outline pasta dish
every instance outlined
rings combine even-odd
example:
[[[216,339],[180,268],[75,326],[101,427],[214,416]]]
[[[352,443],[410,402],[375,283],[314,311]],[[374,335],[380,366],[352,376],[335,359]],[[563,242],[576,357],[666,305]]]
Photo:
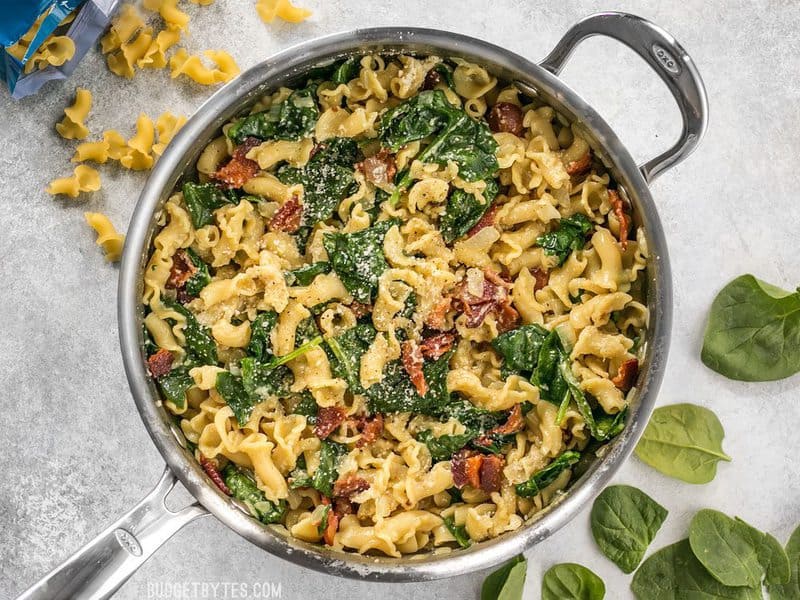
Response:
[[[582,464],[624,429],[628,398],[636,383],[648,316],[645,297],[647,246],[643,230],[634,225],[629,204],[574,123],[476,65],[457,58],[366,55],[312,70],[291,89],[279,88],[225,126],[200,154],[195,169],[163,206],[144,275],[145,339],[148,366],[164,401],[209,478],[258,520],[307,542],[325,544],[337,550],[392,556],[465,547],[517,529],[561,494]]]

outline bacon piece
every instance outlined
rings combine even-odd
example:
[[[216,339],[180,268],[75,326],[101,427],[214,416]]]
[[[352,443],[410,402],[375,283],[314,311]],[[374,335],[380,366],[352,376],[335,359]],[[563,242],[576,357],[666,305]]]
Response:
[[[502,469],[504,465],[504,458],[496,455],[483,455],[480,467],[480,477],[479,488],[488,493],[496,492],[500,490],[502,479]]]
[[[625,392],[629,391],[633,386],[638,375],[639,367],[639,363],[638,359],[634,358],[625,361],[620,365],[616,376],[611,379],[612,383],[619,389]]]
[[[198,270],[192,262],[185,250],[179,248],[172,257],[172,264],[168,278],[165,284],[165,288],[170,289],[181,289],[185,284]]]
[[[510,299],[501,304],[499,309],[497,312],[497,324],[498,332],[503,333],[516,328],[520,318],[518,311],[511,306]]]
[[[260,169],[258,162],[246,157],[247,153],[253,148],[257,146],[262,142],[258,139],[253,137],[247,137],[234,151],[232,157],[228,163],[216,171],[213,175],[214,178],[226,184],[231,188],[240,188],[249,180],[256,176]]]
[[[480,472],[483,455],[473,450],[463,449],[453,455],[451,462],[451,470],[455,487],[460,489],[467,485],[470,485],[476,488],[480,488]]]
[[[521,430],[524,426],[524,422],[520,404],[516,404],[511,410],[505,423],[489,430],[474,440],[475,443],[481,446],[489,446],[492,442],[491,435],[506,435],[515,433]]]
[[[325,439],[345,421],[346,415],[344,408],[336,406],[332,407],[321,407],[318,409],[317,420],[313,430],[314,435],[321,439]]]
[[[382,431],[384,424],[383,415],[379,413],[371,417],[360,417],[356,422],[356,428],[362,435],[356,443],[357,448],[363,447],[375,441]]]
[[[613,212],[619,223],[619,240],[620,244],[623,249],[627,248],[628,235],[631,224],[631,216],[625,211],[626,205],[624,201],[616,190],[608,190],[609,200],[612,206]]]
[[[386,184],[394,181],[397,171],[394,155],[386,148],[382,148],[379,152],[373,156],[368,158],[361,162],[356,164],[356,168],[362,172],[366,180],[376,185]]]
[[[340,518],[348,514],[354,514],[355,510],[352,502],[345,498],[335,497],[334,500],[334,510]]]
[[[349,498],[365,490],[369,489],[370,485],[368,481],[351,473],[345,477],[336,481],[333,488],[333,496],[336,497]]]
[[[425,396],[428,389],[424,374],[422,369],[424,362],[423,356],[419,346],[413,341],[409,340],[404,342],[401,347],[402,351],[402,362],[404,367],[416,389],[417,393],[421,396]]]
[[[439,330],[439,331],[444,330],[446,326],[445,322],[446,316],[452,305],[452,298],[448,296],[449,297],[444,298],[434,306],[425,318],[425,324],[432,329]]]
[[[566,171],[568,175],[573,176],[581,175],[585,173],[590,169],[592,162],[592,158],[591,151],[587,151],[585,155],[574,161],[569,162],[566,166]]]
[[[169,373],[170,372],[173,360],[173,356],[171,352],[162,348],[152,355],[147,360],[149,369],[152,376],[157,379]]]
[[[544,288],[549,282],[549,272],[543,269],[539,268],[535,268],[529,272],[535,278],[534,291],[537,291]]]
[[[441,333],[425,339],[419,345],[422,354],[426,359],[436,360],[452,348],[455,342],[456,336],[452,333]]]
[[[357,319],[359,319],[371,313],[372,309],[372,304],[366,304],[354,301],[348,305],[347,305],[354,314]]]
[[[334,506],[332,506],[330,498],[323,496],[320,504],[330,506],[330,508],[327,512],[326,525],[323,535],[324,542],[328,545],[333,545],[335,535],[338,529],[339,521],[339,517]]]
[[[273,216],[269,223],[269,229],[275,231],[280,231],[288,233],[295,233],[300,227],[303,208],[298,198],[295,194],[281,206]]]
[[[201,452],[199,456],[199,461],[204,471],[220,490],[228,496],[232,495],[231,491],[227,486],[217,468],[216,464],[202,454]]]
[[[495,225],[496,214],[499,208],[499,204],[493,203],[486,211],[477,223],[467,231],[466,237],[468,238],[473,236],[483,229]]]
[[[474,328],[479,326],[490,312],[494,312],[499,315],[498,326],[512,326],[518,318],[516,311],[510,306],[511,300],[508,292],[512,285],[492,270],[487,268],[484,272],[484,280],[482,294],[479,298],[469,293],[466,282],[462,281],[455,290],[454,303],[457,309],[465,314],[467,327]]]
[[[438,84],[441,83],[442,79],[441,75],[436,69],[432,69],[427,72],[422,86],[422,90],[425,91],[435,89]]]

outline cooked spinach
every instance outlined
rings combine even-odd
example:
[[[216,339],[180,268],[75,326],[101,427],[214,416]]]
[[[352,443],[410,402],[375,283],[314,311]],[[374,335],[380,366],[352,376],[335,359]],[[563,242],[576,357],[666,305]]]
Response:
[[[329,273],[331,269],[330,263],[325,261],[320,261],[300,267],[297,269],[286,272],[285,277],[287,285],[292,286],[298,285],[301,286],[309,286],[318,275]]]
[[[240,144],[248,137],[254,137],[263,140],[277,139],[294,141],[311,135],[319,116],[319,112],[316,102],[316,84],[311,86],[293,91],[285,100],[263,111],[246,116],[235,123],[228,131],[227,135],[235,144]]]
[[[306,416],[308,423],[312,425],[316,423],[319,408],[313,396],[308,391],[304,391],[301,395],[299,401],[295,404],[293,412],[295,414]]]
[[[438,416],[449,402],[449,395],[446,385],[446,380],[452,350],[433,362],[426,362],[423,366],[423,371],[428,387],[428,391],[424,397],[418,394],[400,361],[392,361],[385,367],[383,379],[369,387],[365,392],[371,412],[389,413],[398,412],[414,412],[422,414]]]
[[[477,432],[476,436],[499,425],[505,421],[507,417],[507,412],[499,411],[494,412],[483,409],[477,407],[467,400],[455,398],[447,398],[445,402],[437,406],[431,416],[436,416],[442,420],[446,420],[452,418],[463,424],[467,429]]]
[[[199,257],[195,251],[190,248],[186,248],[186,252],[192,264],[198,270],[185,282],[185,289],[188,294],[196,298],[202,289],[211,282],[211,278],[207,264]]]
[[[426,445],[430,452],[433,462],[437,462],[450,460],[453,454],[466,446],[475,436],[475,432],[467,430],[464,434],[450,435],[442,435],[436,438],[432,430],[423,430],[416,435],[416,439]]]
[[[309,317],[302,320],[297,326],[295,334],[295,345],[302,345],[314,339],[318,338],[321,334],[315,319],[313,317]]]
[[[241,377],[235,375],[228,371],[222,371],[217,373],[215,387],[218,393],[222,398],[230,407],[240,426],[244,426],[247,422],[254,407],[261,399],[248,394],[244,387],[243,382]]]
[[[645,463],[667,475],[690,483],[699,484],[708,483],[715,478],[718,462],[732,460],[722,450],[724,431],[720,422],[713,412],[705,408],[690,404],[676,404],[657,408],[653,413],[640,441],[635,450],[637,456]]]
[[[435,65],[431,70],[437,73],[440,77],[443,82],[451,89],[455,89],[454,79],[453,75],[453,71],[451,67],[446,63],[440,62]]]
[[[177,407],[181,409],[185,407],[186,399],[185,395],[187,390],[195,383],[189,373],[189,368],[185,366],[174,367],[169,373],[158,378],[157,383],[165,399],[171,402]]]
[[[225,190],[212,183],[202,183],[185,182],[182,189],[184,202],[189,213],[193,226],[197,229],[213,223],[214,219],[213,212],[227,204],[236,204],[240,201],[234,190]]]
[[[194,364],[205,365],[216,365],[218,361],[217,350],[216,344],[213,339],[208,329],[199,323],[193,313],[179,303],[174,301],[164,299],[163,301],[166,306],[182,315],[185,320],[185,326],[183,332],[185,339],[185,350],[187,354],[187,362]]]
[[[568,450],[560,455],[544,468],[533,474],[527,482],[520,483],[515,486],[516,493],[520,496],[525,497],[533,497],[540,493],[540,491],[553,483],[563,471],[576,463],[580,458],[580,453],[575,451]]]
[[[394,219],[380,222],[367,229],[351,233],[325,233],[323,239],[323,245],[328,254],[333,269],[356,301],[364,303],[370,303],[377,288],[379,277],[388,267],[383,250],[383,241],[388,230],[397,223]]]
[[[634,487],[623,485],[617,485],[606,488],[593,503],[590,517],[592,534],[602,553],[619,567],[625,573],[632,573],[640,563],[647,549],[666,518],[668,511],[642,491]]]
[[[285,184],[303,184],[303,207],[302,226],[308,227],[332,217],[342,200],[353,192],[357,184],[354,177],[354,166],[361,154],[357,144],[352,138],[331,138],[321,143],[316,152],[302,168],[285,166],[277,172],[278,179]]]
[[[255,518],[265,524],[280,523],[286,511],[286,502],[282,500],[277,503],[270,502],[256,485],[254,481],[231,463],[226,466],[222,473],[226,485],[230,490],[234,498],[244,503]]]
[[[714,300],[705,333],[701,358],[705,365],[728,378],[745,381],[767,381],[785,378],[800,372],[800,289],[793,292],[788,292],[759,280],[751,275],[742,275],[725,286]]]
[[[601,578],[589,569],[579,564],[573,563],[562,563],[553,566],[545,572],[542,582],[542,600],[602,600],[605,596],[605,585]]]
[[[439,226],[444,241],[450,243],[463,236],[482,218],[493,202],[499,189],[498,183],[494,178],[486,179],[486,187],[483,193],[484,202],[480,201],[475,194],[471,194],[459,188],[453,189],[447,200],[445,210],[440,219]]]
[[[778,584],[768,584],[768,589],[771,600],[794,600],[800,597],[800,526],[793,531],[786,546],[785,551],[789,559],[791,568],[789,582]]]
[[[249,396],[262,399],[267,396],[286,396],[289,392],[289,388],[294,380],[292,373],[285,365],[272,366],[271,362],[262,362],[252,357],[245,357],[240,362],[242,385]]]
[[[469,547],[472,542],[466,529],[465,525],[456,525],[453,516],[443,517],[444,525],[453,536],[460,547],[465,548]]]
[[[386,112],[381,119],[379,135],[383,144],[394,151],[411,142],[431,137],[430,142],[416,158],[422,162],[445,165],[451,160],[459,166],[459,176],[466,181],[488,180],[499,167],[495,154],[498,146],[486,124],[473,119],[462,110],[450,104],[442,90],[423,91]],[[399,194],[411,184],[410,173],[398,174],[395,191],[389,200],[394,204],[399,200]]]
[[[251,324],[251,337],[246,349],[248,355],[252,356],[259,360],[265,360],[274,355],[273,354],[271,339],[271,334],[277,323],[278,315],[276,311],[268,311],[259,313]]]
[[[334,376],[344,379],[352,393],[363,393],[360,381],[360,366],[361,358],[375,338],[376,334],[375,328],[368,324],[357,324],[335,338],[326,338],[325,342],[333,355],[331,367]]]
[[[360,57],[353,56],[349,58],[337,65],[329,79],[336,85],[345,84],[358,76],[360,71]]]
[[[543,248],[546,254],[558,257],[558,266],[562,265],[573,251],[582,249],[585,244],[585,238],[592,228],[592,223],[587,217],[581,214],[575,214],[560,220],[557,228],[538,237],[535,242]]]
[[[514,558],[492,573],[484,580],[481,591],[481,600],[521,600],[526,576],[527,562],[523,555],[519,555]]]
[[[333,484],[338,478],[338,461],[343,455],[347,453],[347,447],[341,444],[327,440],[322,440],[320,451],[320,461],[316,471],[311,479],[311,486],[327,497],[331,497],[333,493]]]
[[[524,325],[523,326],[501,334],[491,341],[493,347],[503,359],[503,369],[505,376],[514,372],[530,377],[538,364],[540,351],[550,332],[538,324]]]

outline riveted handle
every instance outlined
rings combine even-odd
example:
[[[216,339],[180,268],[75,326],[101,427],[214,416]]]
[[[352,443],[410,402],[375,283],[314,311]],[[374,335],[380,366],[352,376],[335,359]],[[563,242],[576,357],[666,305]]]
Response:
[[[560,72],[569,57],[580,42],[591,36],[600,35],[612,38],[624,44],[639,54],[664,81],[678,104],[683,123],[681,135],[672,147],[641,165],[640,169],[646,181],[651,182],[662,173],[687,157],[696,148],[707,128],[708,112],[707,95],[701,78],[691,58],[679,43],[665,30],[646,20],[630,14],[615,12],[605,12],[592,15],[574,24],[539,65],[556,75]]]

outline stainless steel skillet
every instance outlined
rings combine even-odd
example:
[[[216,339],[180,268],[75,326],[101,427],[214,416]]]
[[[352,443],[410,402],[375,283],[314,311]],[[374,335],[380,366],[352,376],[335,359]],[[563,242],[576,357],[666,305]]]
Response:
[[[669,343],[672,302],[672,287],[666,240],[647,184],[695,150],[707,127],[707,101],[703,84],[691,58],[666,31],[643,19],[623,13],[597,13],[573,25],[543,62],[535,64],[507,50],[470,37],[434,30],[407,28],[377,28],[339,34],[295,46],[250,69],[214,95],[192,117],[161,158],[143,190],[129,227],[119,279],[118,314],[122,355],[132,394],[144,423],[167,464],[159,483],[144,500],[28,591],[20,598],[107,598],[174,533],[195,518],[211,513],[243,537],[270,553],[307,567],[340,576],[380,581],[420,581],[452,576],[492,566],[535,545],[567,523],[601,491],[632,451],[652,411],[665,368]],[[445,57],[461,57],[483,65],[499,78],[516,83],[524,92],[537,95],[572,121],[580,122],[596,155],[602,159],[633,205],[636,223],[646,229],[650,252],[647,299],[650,314],[644,358],[625,430],[561,497],[518,530],[462,550],[399,559],[339,553],[289,537],[277,527],[264,526],[250,517],[246,509],[214,487],[186,447],[184,438],[159,401],[158,393],[146,372],[142,346],[142,274],[156,227],[155,215],[184,173],[190,172],[201,150],[221,126],[269,90],[296,82],[310,68],[364,52],[432,54]],[[684,123],[680,137],[670,149],[638,166],[606,122],[557,76],[574,48],[583,40],[596,34],[614,38],[636,51],[664,81],[677,102]],[[198,501],[176,512],[169,511],[163,501],[178,479]]]

